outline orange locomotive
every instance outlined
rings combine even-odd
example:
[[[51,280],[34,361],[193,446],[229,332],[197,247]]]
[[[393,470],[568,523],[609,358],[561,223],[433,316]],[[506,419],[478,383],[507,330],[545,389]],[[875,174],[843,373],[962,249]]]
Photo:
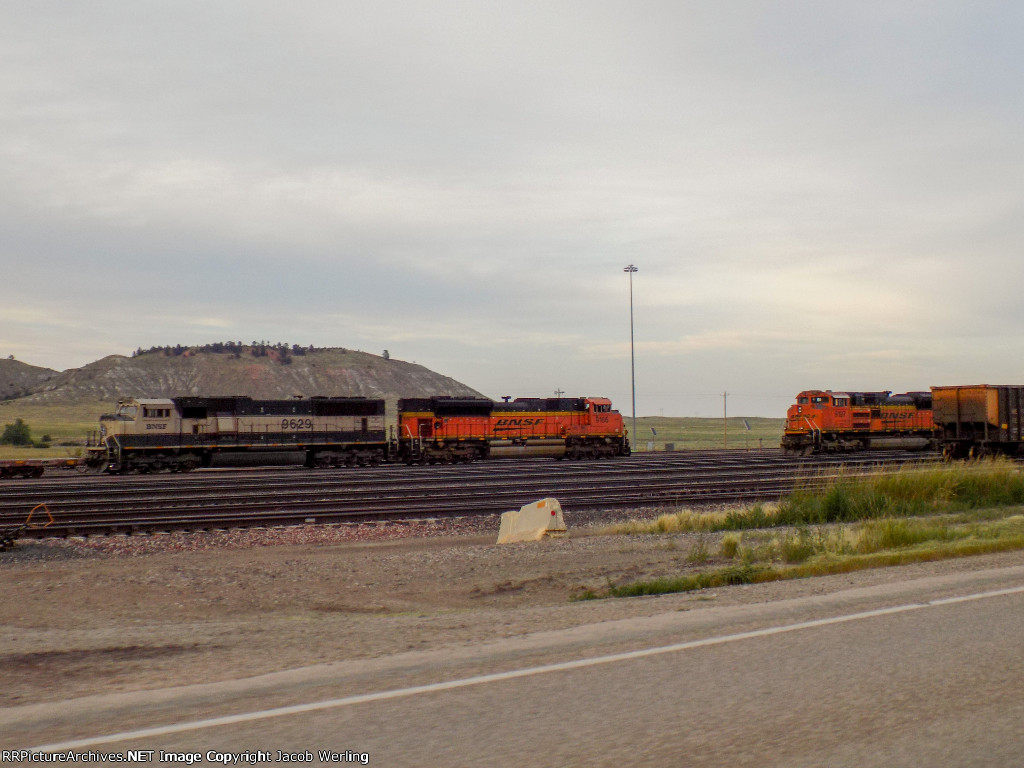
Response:
[[[482,398],[431,397],[400,400],[398,404],[398,458],[407,462],[437,463],[470,461],[498,457],[541,456],[577,459],[629,455],[630,449],[621,413],[612,409],[611,400],[594,397],[564,398],[520,398],[498,402]]]
[[[855,451],[873,449],[901,449],[914,450],[935,449],[937,433],[933,420],[931,392],[916,392],[894,395],[889,392],[842,392],[810,390],[799,393],[795,404],[789,408],[781,446],[786,453],[809,455],[821,452]]]

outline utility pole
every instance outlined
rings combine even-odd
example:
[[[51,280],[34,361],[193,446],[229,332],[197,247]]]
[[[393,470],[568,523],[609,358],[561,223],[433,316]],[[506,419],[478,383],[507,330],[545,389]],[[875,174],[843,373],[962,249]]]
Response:
[[[561,398],[564,393],[564,391],[560,389],[555,389],[554,394],[557,398]]]
[[[638,440],[636,429],[636,408],[635,385],[635,364],[634,341],[633,301],[632,280],[633,273],[637,272],[638,268],[632,264],[630,264],[622,270],[629,274],[630,316],[631,368],[632,400],[632,425],[631,434],[634,441]]]
[[[723,392],[723,416],[724,438],[724,449],[728,447],[727,415],[727,400],[729,393],[727,392]]]

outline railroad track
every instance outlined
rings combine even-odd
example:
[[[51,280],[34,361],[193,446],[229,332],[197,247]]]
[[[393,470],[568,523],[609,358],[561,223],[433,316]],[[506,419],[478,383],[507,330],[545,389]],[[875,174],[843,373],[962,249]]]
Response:
[[[185,475],[99,476],[73,475],[44,480],[0,481],[0,532],[20,526],[31,508],[44,503],[54,520],[47,528],[20,530],[19,537],[56,537],[369,521],[499,513],[545,497],[555,497],[569,510],[680,506],[777,499],[798,483],[889,465],[936,461],[934,456],[893,452],[837,457],[792,458],[773,450],[758,452],[719,451],[641,454],[622,459],[559,463],[548,459],[485,462],[451,466],[393,466],[355,469],[309,470],[296,467],[199,471]]]

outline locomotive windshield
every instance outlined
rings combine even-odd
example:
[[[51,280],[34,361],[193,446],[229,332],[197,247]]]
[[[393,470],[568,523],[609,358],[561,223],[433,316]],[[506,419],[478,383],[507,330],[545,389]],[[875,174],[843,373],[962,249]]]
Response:
[[[138,406],[134,405],[122,405],[118,408],[117,415],[133,419],[137,418]]]

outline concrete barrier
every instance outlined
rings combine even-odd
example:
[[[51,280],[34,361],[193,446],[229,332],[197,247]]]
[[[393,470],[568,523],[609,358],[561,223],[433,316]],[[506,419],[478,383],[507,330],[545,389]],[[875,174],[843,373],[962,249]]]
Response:
[[[524,506],[519,510],[502,513],[497,544],[540,540],[546,536],[565,536],[567,533],[560,504],[555,498],[547,498]]]

